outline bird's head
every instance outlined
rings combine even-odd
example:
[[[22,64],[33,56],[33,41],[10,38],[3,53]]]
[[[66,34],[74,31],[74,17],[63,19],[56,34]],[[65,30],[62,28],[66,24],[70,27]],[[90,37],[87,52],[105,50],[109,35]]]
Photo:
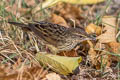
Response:
[[[94,34],[87,34],[83,28],[72,28],[70,33],[73,34],[70,36],[74,39],[76,39],[80,42],[82,42],[87,40],[91,40],[96,41],[96,35]]]

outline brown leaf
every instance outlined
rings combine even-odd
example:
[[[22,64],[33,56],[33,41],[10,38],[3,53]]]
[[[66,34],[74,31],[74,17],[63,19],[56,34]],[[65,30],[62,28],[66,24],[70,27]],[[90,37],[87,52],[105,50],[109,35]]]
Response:
[[[97,63],[97,59],[96,58],[97,54],[96,51],[92,48],[90,48],[89,52],[88,50],[90,60],[92,63],[92,65],[96,65]]]
[[[108,56],[106,53],[107,52],[101,52],[98,58],[98,62],[101,63],[98,65],[101,65],[96,67],[99,69],[100,69],[102,64],[103,67],[110,67],[111,64],[110,59],[111,59],[109,54]]]
[[[92,66],[93,65],[97,68],[95,69],[100,69],[101,67],[101,65],[106,65],[108,68],[110,65],[110,56],[105,53],[106,52],[101,52],[94,50],[94,48],[92,47],[94,47],[92,43],[89,41],[88,42],[90,46],[90,50],[88,51],[90,60],[92,62]],[[97,45],[99,45],[98,43]]]
[[[58,54],[58,55],[63,56],[74,57],[78,56],[78,52],[77,54],[76,50],[73,50],[69,51],[65,51]]]
[[[88,52],[90,60],[92,63],[92,65],[96,65],[97,63],[97,59],[96,58],[97,54],[93,47],[93,45],[91,41],[87,41],[90,46],[90,48]]]
[[[95,49],[99,50],[97,49],[102,50],[106,48],[105,46],[106,45],[99,42],[97,42],[94,48]]]
[[[54,73],[50,73],[46,75],[46,79],[44,80],[61,80],[60,76],[58,74]]]
[[[69,28],[69,27],[66,22],[62,17],[55,14],[52,14],[51,19],[50,19],[52,23],[58,24],[66,27]]]
[[[107,45],[111,48],[107,50],[109,50],[109,52],[113,52],[113,54],[120,54],[120,43],[116,42],[111,42]],[[118,61],[120,59],[116,56],[111,56],[111,60],[114,61]]]
[[[111,63],[110,60],[111,59],[109,55],[108,56],[105,52],[101,52],[100,55],[98,51],[97,53],[94,49],[91,48],[88,53],[89,53],[90,59],[92,63],[92,65],[93,65],[97,68],[95,69],[100,69],[102,64],[103,66],[106,65],[105,68],[106,66],[109,67]]]
[[[95,33],[98,35],[100,35],[102,30],[102,28],[101,27],[96,25],[92,23],[90,24],[85,28],[87,29],[85,29],[88,34]]]
[[[77,25],[77,24],[81,25],[80,22],[81,18],[82,20],[83,18],[80,14],[84,13],[83,12],[81,8],[77,6],[74,6],[70,4],[66,3],[59,3],[55,6],[57,7],[54,7],[54,12],[59,12],[59,16],[60,14],[65,20],[70,21],[70,19],[72,23],[70,24],[74,25],[73,24]]]
[[[98,41],[102,43],[115,42],[116,40],[116,34],[115,33],[116,29],[115,29],[116,25],[116,18],[109,16],[108,17],[104,17],[102,20],[102,21],[104,24],[103,25],[105,26],[103,30],[103,31],[107,31],[96,38],[100,40]],[[114,28],[113,26],[114,26],[115,26]]]
[[[111,51],[115,53],[118,53],[119,55],[120,51],[119,48],[120,50],[120,43],[115,42],[111,42],[108,44],[111,48]]]
[[[116,37],[116,18],[109,16],[105,17],[102,19],[102,21],[104,24],[103,25],[105,26],[103,30],[103,31],[107,31],[96,38],[100,39],[99,40],[99,42],[97,43],[95,48],[98,49],[103,50],[103,49],[109,52],[115,52],[113,53],[118,54],[120,51],[119,50],[120,46],[119,48],[120,44],[118,42],[117,44]],[[109,63],[110,66],[110,64],[109,60],[115,61],[113,60],[117,61],[116,60],[118,61],[118,58],[117,57],[108,55],[109,56],[108,61],[106,58],[106,62],[104,59],[104,63],[105,62]],[[104,53],[103,51],[101,54]],[[102,44],[105,43],[107,44]],[[108,46],[110,47],[107,47]]]
[[[25,0],[25,2],[28,6],[32,6],[35,5],[35,0]]]
[[[2,75],[0,71],[0,80],[18,80],[16,79],[20,80],[22,77],[22,80],[34,80],[35,78],[39,80],[40,79],[44,78],[48,72],[46,71],[48,70],[44,70],[42,67],[36,66],[33,67],[33,66],[29,68],[27,66],[23,66],[21,70],[21,67],[20,70],[16,69],[17,70],[12,70],[12,72],[8,71],[5,73],[4,69],[1,69],[0,67],[1,72],[2,70]],[[13,72],[14,72],[14,73],[13,74]],[[21,73],[22,73],[22,74],[21,75]],[[19,76],[20,75],[22,76]]]

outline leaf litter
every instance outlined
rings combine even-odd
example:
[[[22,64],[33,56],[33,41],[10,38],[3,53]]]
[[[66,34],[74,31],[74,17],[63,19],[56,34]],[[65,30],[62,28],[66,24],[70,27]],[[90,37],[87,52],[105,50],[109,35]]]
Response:
[[[107,16],[102,18],[102,22],[101,25],[97,25],[93,22],[94,23],[88,22],[84,22],[88,20],[89,19],[83,16],[85,13],[84,9],[78,5],[74,5],[76,4],[72,5],[66,0],[63,1],[67,3],[55,3],[55,5],[52,5],[51,12],[48,14],[49,10],[49,8],[47,12],[47,9],[40,12],[39,13],[40,5],[41,4],[37,4],[34,0],[25,0],[26,5],[25,9],[22,5],[18,6],[17,4],[17,0],[12,6],[10,5],[6,2],[5,10],[13,14],[12,15],[12,16],[8,15],[1,18],[0,19],[1,20],[5,18],[5,20],[12,19],[13,16],[17,16],[17,19],[20,18],[19,21],[23,21],[29,19],[27,22],[30,20],[34,19],[39,20],[40,17],[37,16],[43,16],[43,18],[47,18],[43,14],[49,15],[51,15],[48,21],[65,26],[68,28],[71,26],[75,27],[78,26],[86,26],[85,29],[89,34],[93,33],[97,34],[97,41],[95,42],[88,41],[83,43],[84,44],[89,44],[86,46],[87,45],[83,46],[84,50],[83,48],[82,53],[77,52],[81,47],[79,47],[77,51],[73,52],[65,53],[58,57],[68,57],[64,59],[66,60],[67,62],[67,58],[71,58],[75,56],[82,56],[83,60],[82,59],[83,63],[81,61],[77,60],[74,62],[78,64],[77,65],[77,67],[80,67],[81,71],[78,73],[81,75],[75,75],[71,77],[67,77],[67,79],[73,79],[77,80],[82,79],[94,79],[92,78],[100,79],[107,79],[105,78],[112,79],[117,79],[117,74],[115,73],[114,75],[114,69],[111,67],[114,61],[119,61],[119,51],[119,42],[117,42],[116,36],[117,32],[116,27],[116,18],[112,16]],[[16,36],[16,39],[12,39],[15,44],[18,48],[18,50],[22,53],[22,57],[18,57],[20,56],[18,55],[14,57],[7,60],[6,59],[3,55],[1,56],[0,61],[2,62],[6,60],[7,61],[6,66],[2,66],[0,74],[0,79],[4,80],[13,79],[11,80],[22,79],[26,80],[31,79],[31,80],[38,79],[36,80],[42,79],[55,80],[53,79],[61,80],[61,76],[60,74],[52,73],[52,74],[49,72],[54,72],[49,69],[50,67],[47,68],[43,66],[33,66],[34,62],[32,62],[32,58],[36,55],[36,50],[33,43],[29,43],[28,43],[27,47],[22,44],[24,43],[19,43],[15,40],[20,40],[24,33],[27,37],[32,35],[27,35],[26,33],[22,32],[22,34],[17,34],[19,33],[15,34],[21,36]],[[0,48],[1,54],[2,54],[9,56],[13,52],[17,53],[16,47],[15,49],[13,45],[12,45],[8,43],[7,45],[5,40],[5,44],[2,42],[0,42],[2,48]],[[30,38],[30,42],[34,42],[35,41],[31,39],[36,39],[37,43],[37,45],[40,44],[40,47],[39,45],[41,51],[44,50],[42,46],[37,39],[34,36]],[[52,60],[46,60],[48,61],[43,63],[45,64],[47,63],[51,66],[55,64],[53,60],[51,65],[48,62]],[[5,33],[9,34],[13,31],[8,30],[7,28]],[[66,63],[69,64],[73,65],[74,61],[72,64],[70,60]],[[29,12],[29,18],[26,19],[27,14],[25,13]],[[63,73],[67,74],[63,71],[57,71],[63,74]],[[60,64],[61,60],[55,59],[58,60],[58,64]],[[33,14],[34,9],[35,11],[34,13],[38,12],[38,14]],[[2,33],[2,36],[7,37],[6,35]],[[63,60],[63,66],[65,66],[66,65]],[[76,69],[74,68],[75,69],[71,69],[70,73],[74,70]],[[49,59],[43,57],[40,59]],[[32,65],[27,65],[23,62],[30,64]],[[70,69],[68,64],[66,68]],[[88,2],[84,3],[89,5],[89,1]],[[3,31],[5,27],[1,27],[0,30],[3,28]],[[15,63],[13,66],[12,59]],[[16,31],[21,32],[21,29]],[[71,0],[71,3],[75,2],[73,1]],[[34,7],[31,10],[30,7]],[[35,7],[39,7],[37,10]],[[22,39],[20,42],[24,42]],[[28,62],[25,62],[26,58]],[[6,44],[7,48],[3,46],[5,46]],[[91,61],[89,62],[87,64],[87,61]],[[42,2],[40,1],[38,0],[38,2]],[[3,53],[3,49],[4,47],[4,51]],[[84,52],[84,56],[82,55]],[[81,62],[80,65],[78,63]],[[62,68],[58,68],[58,70],[60,69]],[[101,76],[99,75],[103,75],[105,76]],[[92,12],[95,14],[97,13]],[[56,7],[53,6],[57,5],[56,6]],[[96,76],[99,76],[99,78]],[[46,0],[49,1],[51,0]],[[86,6],[89,7],[91,6]],[[71,56],[69,57],[66,56]],[[0,64],[3,65],[5,64]]]

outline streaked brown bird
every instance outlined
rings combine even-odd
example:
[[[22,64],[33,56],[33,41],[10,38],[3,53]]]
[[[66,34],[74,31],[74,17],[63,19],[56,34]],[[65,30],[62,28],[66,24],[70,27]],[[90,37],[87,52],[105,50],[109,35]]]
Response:
[[[42,40],[45,44],[47,46],[51,49],[52,52],[57,53],[61,52],[62,51],[69,51],[76,47],[77,45],[86,40],[95,40],[95,37],[93,37],[87,34],[83,28],[67,28],[63,26],[56,24],[51,23],[42,21],[38,22],[36,21],[33,23],[29,23],[27,24],[15,22],[7,22],[9,23],[20,27],[31,31],[41,39],[39,40]]]

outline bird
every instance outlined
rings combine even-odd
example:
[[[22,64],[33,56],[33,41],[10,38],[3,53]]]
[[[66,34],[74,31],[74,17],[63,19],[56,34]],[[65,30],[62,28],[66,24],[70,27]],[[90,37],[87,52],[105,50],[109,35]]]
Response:
[[[7,23],[20,27],[29,31],[32,31],[45,45],[49,48],[51,52],[56,54],[61,52],[64,51],[69,51],[73,49],[78,45],[82,43],[81,42],[88,40],[95,40],[95,37],[92,36],[86,33],[84,29],[80,27],[76,28],[72,27],[68,28],[64,26],[57,24],[52,23],[44,21],[34,21],[33,23],[29,23],[25,24],[26,23],[22,23],[10,21]]]

